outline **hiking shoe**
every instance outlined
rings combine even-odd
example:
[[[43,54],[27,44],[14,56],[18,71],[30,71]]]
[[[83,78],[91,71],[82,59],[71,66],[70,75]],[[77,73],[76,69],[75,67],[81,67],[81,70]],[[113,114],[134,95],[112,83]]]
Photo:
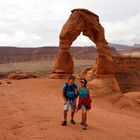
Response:
[[[86,124],[82,122],[79,124],[86,127],[89,125],[87,124]]]
[[[83,123],[81,123],[81,128],[84,130],[86,130],[88,125]]]
[[[67,124],[67,121],[63,121],[61,125],[64,126],[68,125]]]
[[[82,128],[84,130],[88,129],[87,128],[87,127],[83,125]]]
[[[70,123],[74,125],[76,124],[74,120],[70,120]]]

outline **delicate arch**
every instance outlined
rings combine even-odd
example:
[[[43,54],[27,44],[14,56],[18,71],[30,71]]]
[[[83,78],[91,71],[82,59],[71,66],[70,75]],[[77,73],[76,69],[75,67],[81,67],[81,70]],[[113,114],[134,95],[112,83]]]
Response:
[[[69,51],[70,48],[74,40],[79,36],[81,32],[86,36],[92,41],[96,44],[98,55],[96,67],[96,75],[101,74],[110,74],[115,72],[114,65],[111,53],[104,35],[104,29],[101,25],[99,21],[99,17],[95,14],[88,10],[84,9],[75,9],[70,12],[72,12],[69,18],[64,25],[61,31],[59,38],[60,41],[59,44],[60,49],[59,52],[54,68],[52,77],[55,78],[65,77],[65,75],[70,75],[74,73],[74,67],[73,60]]]

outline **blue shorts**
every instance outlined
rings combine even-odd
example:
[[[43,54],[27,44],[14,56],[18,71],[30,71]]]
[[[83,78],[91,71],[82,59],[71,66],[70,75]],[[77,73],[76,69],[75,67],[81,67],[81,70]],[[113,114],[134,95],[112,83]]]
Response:
[[[69,106],[71,106],[71,112],[74,113],[75,113],[76,109],[76,100],[71,101],[67,100],[66,104],[64,106],[64,111],[68,111],[69,110]]]

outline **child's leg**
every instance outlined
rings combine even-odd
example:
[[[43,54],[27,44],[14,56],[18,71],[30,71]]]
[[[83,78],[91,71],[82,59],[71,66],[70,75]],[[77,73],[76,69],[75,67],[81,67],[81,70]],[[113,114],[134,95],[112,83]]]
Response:
[[[69,109],[69,106],[70,104],[68,100],[64,106],[64,121],[68,120],[67,119],[67,113]]]
[[[75,99],[72,103],[71,101],[71,120],[74,120],[74,116],[76,109],[76,101]]]
[[[69,107],[69,101],[67,101],[64,106],[64,115],[63,113],[64,117],[64,120],[61,125],[64,126],[68,125],[67,124],[67,114]]]
[[[81,123],[82,124],[84,124],[84,112],[82,111]]]
[[[87,118],[87,112],[84,112],[83,115],[83,120],[84,124],[86,124]]]
[[[87,116],[87,111],[85,106],[83,105],[81,106],[82,112],[82,124],[86,124]]]
[[[64,126],[68,125],[67,124],[67,111],[64,110],[64,120],[61,125]]]
[[[76,109],[76,101],[75,100],[71,102],[71,118],[70,123],[75,125],[76,124],[74,120],[74,116]]]
[[[64,121],[68,120],[67,119],[67,111],[64,110]]]
[[[71,113],[71,120],[75,119],[74,118],[74,114],[76,113],[72,112]]]

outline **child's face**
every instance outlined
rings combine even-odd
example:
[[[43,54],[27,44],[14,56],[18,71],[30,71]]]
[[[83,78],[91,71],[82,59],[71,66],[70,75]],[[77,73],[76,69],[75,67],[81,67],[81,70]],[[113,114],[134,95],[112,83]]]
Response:
[[[74,84],[74,80],[72,79],[70,80],[68,81],[70,82],[68,82],[70,86]]]
[[[85,87],[85,83],[81,82],[80,85],[81,87]]]

